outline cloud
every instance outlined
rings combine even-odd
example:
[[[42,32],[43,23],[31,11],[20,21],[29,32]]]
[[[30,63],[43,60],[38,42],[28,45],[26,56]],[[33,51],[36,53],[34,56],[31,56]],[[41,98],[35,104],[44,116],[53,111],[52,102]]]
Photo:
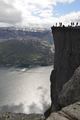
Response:
[[[5,0],[0,0],[0,23],[11,24],[15,24],[21,22],[21,12],[16,9],[12,4],[14,2],[10,3],[3,1]]]
[[[42,114],[50,107],[50,103],[49,99],[47,95],[48,90],[47,89],[42,87],[43,86],[39,86],[37,89],[39,92],[40,90],[39,102],[38,103],[36,102],[32,102],[28,107],[29,113],[42,113]]]
[[[61,21],[65,23],[69,22],[67,20],[66,22],[66,17],[67,15],[59,17],[60,18],[56,17],[56,14],[58,13],[55,12],[54,7],[55,6],[59,3],[66,4],[70,4],[74,2],[76,0],[31,0],[33,1],[27,0],[15,0],[15,7],[19,9],[20,11],[21,9],[23,20],[22,25],[25,25],[23,26],[28,25],[35,24],[39,24],[43,26],[45,24],[47,24],[51,26],[52,25],[57,22]],[[74,16],[72,14],[72,20],[74,20]],[[75,16],[77,16],[77,13],[75,13]]]
[[[80,25],[80,11],[77,12],[72,12],[63,16],[60,17],[58,21],[58,22],[61,21],[65,24],[68,25],[70,25],[71,22],[74,22],[76,24],[77,21]]]
[[[48,100],[47,101],[47,96],[46,95],[48,90],[46,89],[42,89],[44,88],[40,89],[39,88],[37,89],[42,91],[42,93],[40,97],[40,102],[42,106],[42,113],[44,113],[50,106],[50,104]]]
[[[70,4],[76,0],[53,0],[54,5],[58,5],[56,4],[61,3],[67,4],[66,3]]]
[[[42,113],[42,111],[40,107],[34,102],[32,104],[28,106],[29,108],[29,113]]]
[[[18,25],[27,26],[34,25],[36,24],[44,26],[46,24],[50,26],[60,21],[67,24],[68,23],[72,20],[73,21],[79,21],[80,12],[76,12],[72,11],[72,13],[67,13],[69,14],[60,17],[56,17],[57,12],[56,14],[54,7],[59,3],[66,4],[70,4],[74,2],[76,0],[12,0],[14,1],[8,0],[0,0],[0,10],[1,8],[0,15],[0,22],[4,24],[6,24],[4,23]],[[70,19],[65,19],[68,18]]]

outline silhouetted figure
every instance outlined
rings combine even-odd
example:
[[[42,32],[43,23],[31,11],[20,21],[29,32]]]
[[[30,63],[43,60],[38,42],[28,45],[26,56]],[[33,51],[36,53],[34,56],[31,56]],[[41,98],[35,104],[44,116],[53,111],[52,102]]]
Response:
[[[71,23],[71,27],[73,25],[72,21]]]
[[[77,21],[76,26],[78,26],[78,22]]]
[[[56,26],[57,28],[57,24],[56,22]]]
[[[63,29],[65,26],[66,25],[63,25]]]
[[[62,27],[62,22],[61,23],[60,21],[59,26]]]
[[[74,26],[74,22],[71,22],[71,26],[73,27]]]
[[[74,22],[72,24],[74,27]]]

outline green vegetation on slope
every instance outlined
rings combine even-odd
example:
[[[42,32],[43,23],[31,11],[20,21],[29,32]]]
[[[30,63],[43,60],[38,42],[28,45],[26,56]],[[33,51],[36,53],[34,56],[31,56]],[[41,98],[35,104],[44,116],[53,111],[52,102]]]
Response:
[[[17,40],[7,40],[9,41],[1,42],[0,43],[0,66],[9,66],[24,67],[28,67],[38,65],[44,66],[47,65],[51,65],[53,60],[52,56],[53,56],[52,54],[50,44],[49,46],[47,42],[46,44],[43,40],[43,42],[35,40],[29,40],[25,41],[21,40],[23,41]]]

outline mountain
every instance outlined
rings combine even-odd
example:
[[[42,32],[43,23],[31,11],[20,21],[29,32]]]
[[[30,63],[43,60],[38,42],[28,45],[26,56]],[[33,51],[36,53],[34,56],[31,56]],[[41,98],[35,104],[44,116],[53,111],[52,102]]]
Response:
[[[41,38],[42,41],[46,41],[50,43],[51,45],[53,43],[51,31],[49,30],[43,29],[45,30],[40,29],[36,29],[22,28],[7,27],[0,27],[0,43],[1,41],[10,40],[14,40],[12,39],[17,40],[23,40],[32,39],[36,40],[34,39],[40,40]]]
[[[53,60],[52,54],[53,54],[51,50],[51,47],[47,42],[43,41],[44,42],[37,40],[26,40],[28,41],[22,40],[24,41],[16,40],[7,40],[9,41],[0,42],[0,66],[9,66],[24,67],[28,67],[38,65],[44,66],[49,65],[51,65]]]
[[[52,55],[53,53],[52,48],[53,42],[52,44],[52,39],[51,32],[47,30],[38,30],[34,31],[29,29],[22,29],[21,27],[21,29],[9,27],[3,27],[1,28],[0,29],[0,66],[14,66],[25,67],[23,66],[27,67],[37,65],[51,65],[52,63],[52,58],[53,60]]]
[[[19,66],[25,66],[27,67],[35,65],[51,65],[52,63],[52,53],[53,55],[52,48],[53,43],[52,40],[51,31],[47,30],[35,29],[22,28],[8,27],[0,27],[0,66],[14,66],[12,65]]]

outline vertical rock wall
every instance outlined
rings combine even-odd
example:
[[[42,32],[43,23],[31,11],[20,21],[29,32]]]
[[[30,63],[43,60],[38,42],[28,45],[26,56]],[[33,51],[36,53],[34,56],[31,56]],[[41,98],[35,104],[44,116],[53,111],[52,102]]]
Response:
[[[75,70],[80,64],[80,27],[52,27],[52,32],[55,46],[55,50],[54,65],[54,70],[51,75],[51,93],[52,107],[52,111],[60,109],[58,98],[58,96],[60,92],[61,91],[64,84],[68,81],[69,81],[73,74]]]

